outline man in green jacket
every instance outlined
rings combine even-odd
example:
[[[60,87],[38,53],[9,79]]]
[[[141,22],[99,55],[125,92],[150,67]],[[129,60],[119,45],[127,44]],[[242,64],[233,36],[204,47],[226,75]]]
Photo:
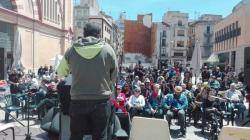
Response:
[[[108,44],[99,39],[100,33],[100,29],[98,25],[87,23],[84,28],[84,38],[76,43],[70,48],[66,52],[57,69],[58,76],[65,76],[71,73],[72,75],[72,82],[70,94],[71,95],[70,112],[70,125],[71,135],[70,140],[82,140],[83,136],[88,133],[92,135],[92,140],[108,140],[108,135],[107,128],[109,123],[109,119],[111,114],[111,106],[109,102],[110,95],[112,94],[111,88],[113,84],[114,85],[117,74],[117,61],[115,53],[112,47]]]

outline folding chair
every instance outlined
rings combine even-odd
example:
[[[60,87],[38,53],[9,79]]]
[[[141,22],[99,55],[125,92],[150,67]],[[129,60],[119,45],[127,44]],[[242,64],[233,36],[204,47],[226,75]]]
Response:
[[[160,119],[149,118],[137,117],[133,117],[132,122],[132,126],[130,134],[130,140],[170,140],[170,135],[168,123],[166,120]]]

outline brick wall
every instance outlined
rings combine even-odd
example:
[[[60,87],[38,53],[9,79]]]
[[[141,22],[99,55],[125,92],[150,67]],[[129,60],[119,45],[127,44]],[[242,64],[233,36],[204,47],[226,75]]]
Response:
[[[143,25],[142,20],[143,22],[143,16],[138,16],[138,20],[137,21],[129,20],[125,20],[125,24],[124,41],[124,52],[127,53],[140,53],[146,56],[147,57],[151,57],[153,52],[155,39],[154,35],[156,32],[156,28],[154,24],[153,24],[152,28],[149,28]]]

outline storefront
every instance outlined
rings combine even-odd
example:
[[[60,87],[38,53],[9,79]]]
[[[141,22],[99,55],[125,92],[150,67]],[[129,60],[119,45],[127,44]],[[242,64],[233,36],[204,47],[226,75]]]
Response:
[[[6,78],[7,69],[11,68],[11,67],[13,60],[13,54],[14,36],[14,25],[0,21],[0,70],[1,68],[0,76],[0,80]]]

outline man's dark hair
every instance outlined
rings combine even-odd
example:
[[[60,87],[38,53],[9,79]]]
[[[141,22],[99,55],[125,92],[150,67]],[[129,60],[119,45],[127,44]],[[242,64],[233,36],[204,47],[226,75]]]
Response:
[[[84,37],[92,36],[98,38],[99,38],[101,29],[100,28],[98,25],[91,23],[87,23],[84,27]]]

